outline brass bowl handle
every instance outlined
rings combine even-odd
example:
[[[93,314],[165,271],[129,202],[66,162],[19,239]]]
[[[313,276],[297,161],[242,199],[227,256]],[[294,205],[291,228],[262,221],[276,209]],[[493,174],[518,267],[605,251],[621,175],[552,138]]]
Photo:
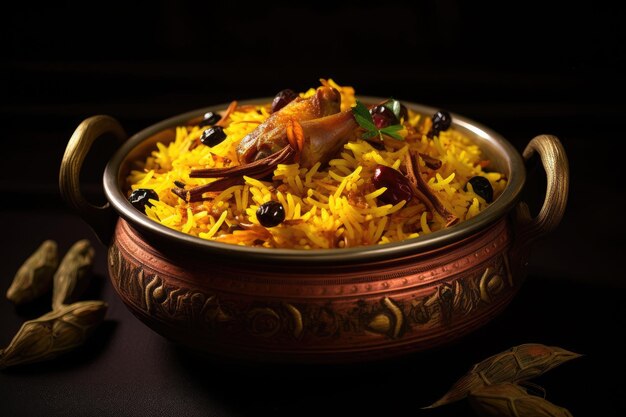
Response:
[[[538,135],[530,141],[523,153],[524,159],[528,161],[536,152],[540,157],[547,179],[546,193],[542,208],[537,216],[533,218],[526,203],[521,202],[517,205],[515,214],[518,227],[516,239],[520,244],[525,246],[547,234],[556,228],[563,217],[567,201],[569,185],[569,164],[564,148],[557,137],[550,135]]]
[[[59,177],[59,185],[61,194],[66,203],[74,210],[89,224],[103,244],[107,245],[112,235],[112,224],[113,212],[108,202],[101,207],[90,203],[85,199],[80,190],[80,174],[85,158],[91,149],[94,142],[103,135],[109,134],[120,142],[126,141],[127,135],[117,120],[109,116],[99,115],[86,119],[77,127],[69,141],[62,159]]]

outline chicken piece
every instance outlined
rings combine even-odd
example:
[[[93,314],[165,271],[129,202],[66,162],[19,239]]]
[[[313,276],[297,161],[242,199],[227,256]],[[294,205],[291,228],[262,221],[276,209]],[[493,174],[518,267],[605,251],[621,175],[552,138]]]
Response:
[[[265,158],[281,150],[288,144],[286,136],[286,127],[289,120],[295,120],[301,123],[305,121],[316,119],[338,113],[340,109],[341,97],[339,92],[333,88],[322,86],[317,89],[315,95],[305,99],[297,98],[275,113],[253,131],[243,138],[237,148],[238,159],[241,165]]]
[[[221,191],[231,186],[244,183],[243,175],[259,179],[271,175],[278,164],[299,161],[301,167],[310,168],[317,162],[326,163],[351,138],[358,127],[351,110],[339,112],[341,96],[335,89],[328,87],[319,87],[314,96],[307,99],[296,99],[274,114],[252,132],[243,138],[237,149],[238,157],[240,165],[234,167],[195,169],[190,172],[190,178],[220,178],[213,182],[190,189],[178,188],[172,189],[173,193],[187,201],[200,201],[204,199],[203,193]],[[288,126],[293,129],[294,125],[298,125],[301,129],[298,146],[289,143]]]
[[[312,120],[301,122],[304,135],[304,145],[300,157],[300,166],[306,168],[310,168],[317,162],[324,164],[343,147],[343,145],[351,139],[358,125],[354,118],[351,109],[343,112]]]

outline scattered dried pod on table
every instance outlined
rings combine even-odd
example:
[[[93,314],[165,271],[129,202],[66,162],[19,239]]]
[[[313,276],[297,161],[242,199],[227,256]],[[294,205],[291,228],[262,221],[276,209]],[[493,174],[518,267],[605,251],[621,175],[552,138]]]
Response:
[[[518,385],[511,383],[505,383],[482,387],[472,392],[468,398],[471,406],[478,415],[488,417],[572,417],[572,415],[567,409],[557,406],[541,397],[529,395],[526,390]]]
[[[22,265],[18,270],[9,289],[6,294],[7,299],[18,305],[31,301],[45,293],[52,287],[53,275],[58,266],[57,243],[51,240],[46,240],[41,245]]]
[[[7,348],[0,350],[0,369],[12,366],[42,361],[53,358],[63,353],[70,351],[83,343],[94,328],[103,321],[107,308],[107,304],[101,301],[83,301],[69,305],[65,305],[36,319],[28,321],[24,323]]]
[[[72,246],[62,260],[58,269],[54,275],[53,286],[52,306],[55,311],[63,305],[77,301],[88,285],[91,273],[95,251],[90,242],[85,239],[77,242]]]
[[[502,383],[523,381],[538,376],[563,363],[582,356],[558,347],[551,347],[540,344],[523,344],[490,357],[475,365],[466,375],[459,379],[445,395],[427,408],[433,408],[463,399],[471,392],[484,386]]]

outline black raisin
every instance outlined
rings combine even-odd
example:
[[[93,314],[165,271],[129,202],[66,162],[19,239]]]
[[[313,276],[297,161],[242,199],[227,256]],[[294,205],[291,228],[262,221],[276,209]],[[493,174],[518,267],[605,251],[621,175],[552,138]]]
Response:
[[[260,206],[257,210],[256,215],[259,223],[265,227],[272,227],[276,226],[281,223],[285,220],[285,210],[283,206],[280,202],[274,201],[268,201]]]
[[[131,204],[138,210],[145,213],[145,207],[147,206],[151,207],[154,205],[148,201],[151,199],[159,201],[158,194],[154,190],[150,189],[135,189],[131,194],[128,199]]]
[[[432,118],[432,127],[430,136],[437,136],[440,132],[448,130],[451,126],[452,120],[451,114],[446,111],[440,110],[435,113]]]
[[[205,130],[200,137],[200,141],[205,145],[212,147],[217,145],[223,141],[226,138],[226,134],[221,126],[215,126]]]
[[[482,176],[474,176],[468,181],[472,186],[474,193],[483,198],[487,203],[491,203],[493,200],[493,189],[488,179]]]
[[[199,124],[200,127],[213,125],[219,121],[223,117],[219,114],[211,111],[208,112],[203,115],[203,119]]]

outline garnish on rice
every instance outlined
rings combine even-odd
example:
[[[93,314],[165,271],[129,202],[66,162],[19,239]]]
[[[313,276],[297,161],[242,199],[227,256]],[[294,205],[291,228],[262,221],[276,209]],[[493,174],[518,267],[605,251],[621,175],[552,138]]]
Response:
[[[360,127],[365,128],[365,132],[361,137],[366,140],[378,136],[382,142],[383,140],[383,134],[397,140],[405,140],[398,132],[404,128],[400,123],[386,125],[385,121],[390,119],[390,117],[395,115],[392,110],[385,106],[377,106],[373,108],[374,112],[374,117],[370,112],[360,101],[356,100],[356,105],[352,110],[355,118]],[[388,117],[387,113],[392,113]]]
[[[178,126],[172,143],[159,143],[152,153],[128,177],[128,196],[135,190],[150,189],[158,196],[140,208],[151,219],[170,228],[204,239],[232,244],[273,248],[326,249],[382,244],[420,237],[476,216],[503,191],[507,180],[501,173],[484,170],[488,162],[477,145],[453,126],[449,114],[420,115],[392,98],[377,104],[357,102],[353,87],[342,86],[330,80],[320,80],[321,86],[298,94],[285,90],[275,96],[275,104],[240,105],[234,100],[227,110],[207,116],[201,125]],[[215,137],[203,132],[210,128],[223,133]]]

